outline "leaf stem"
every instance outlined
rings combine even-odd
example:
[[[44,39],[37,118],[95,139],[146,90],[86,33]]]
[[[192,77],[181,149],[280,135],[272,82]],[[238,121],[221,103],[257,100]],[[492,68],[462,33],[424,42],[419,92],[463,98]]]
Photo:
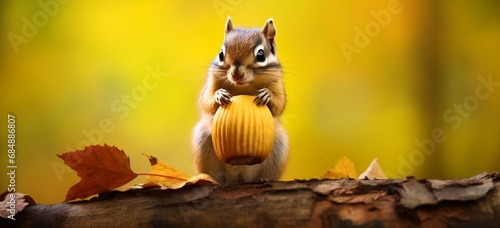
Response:
[[[143,175],[154,176],[167,178],[171,179],[175,179],[179,180],[186,181],[186,179],[184,179],[176,177],[164,175],[159,174],[147,173],[135,173],[138,175]]]

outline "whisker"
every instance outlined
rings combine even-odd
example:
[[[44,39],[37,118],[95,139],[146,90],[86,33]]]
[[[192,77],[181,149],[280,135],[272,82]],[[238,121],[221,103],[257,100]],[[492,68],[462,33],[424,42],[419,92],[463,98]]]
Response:
[[[303,68],[286,65],[283,67],[286,69],[298,69],[291,71],[287,70],[283,70],[283,80],[285,83],[286,88],[288,92],[286,93],[291,94],[296,94],[302,100],[297,102],[308,102],[308,100],[312,99],[311,88],[308,84],[304,79],[304,76],[308,76],[304,73],[308,71],[302,71]]]
[[[198,73],[200,74],[195,74],[189,77],[182,80],[181,83],[185,83],[191,81],[189,80],[198,79],[202,80],[205,79],[206,73]]]

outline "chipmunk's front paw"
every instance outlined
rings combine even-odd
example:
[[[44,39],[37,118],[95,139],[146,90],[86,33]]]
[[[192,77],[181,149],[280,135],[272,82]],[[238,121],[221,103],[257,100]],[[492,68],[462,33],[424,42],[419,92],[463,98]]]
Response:
[[[220,106],[224,106],[230,104],[231,102],[230,100],[232,96],[227,90],[223,89],[220,89],[215,92],[215,99],[216,103],[220,105]]]
[[[256,93],[256,97],[254,100],[254,102],[258,105],[266,105],[270,102],[272,95],[271,91],[267,88],[262,88],[264,89],[259,89]]]

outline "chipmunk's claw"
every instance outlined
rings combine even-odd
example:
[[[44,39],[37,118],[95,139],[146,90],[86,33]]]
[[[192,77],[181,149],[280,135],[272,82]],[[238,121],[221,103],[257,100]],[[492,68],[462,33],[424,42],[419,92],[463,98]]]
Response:
[[[270,102],[272,94],[270,90],[266,88],[265,88],[258,90],[256,93],[256,97],[254,100],[254,102],[258,105],[266,105]]]
[[[230,100],[232,96],[227,90],[223,89],[220,89],[216,91],[215,95],[215,99],[216,103],[220,105],[220,106],[224,106],[230,104],[231,102]]]

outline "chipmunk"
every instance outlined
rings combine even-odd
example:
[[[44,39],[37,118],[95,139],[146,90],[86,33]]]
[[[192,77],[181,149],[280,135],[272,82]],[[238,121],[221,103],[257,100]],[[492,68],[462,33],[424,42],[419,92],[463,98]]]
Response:
[[[276,30],[273,19],[269,19],[262,29],[234,28],[229,16],[225,26],[225,39],[221,49],[209,68],[205,84],[200,94],[198,103],[201,109],[201,118],[194,129],[193,140],[193,153],[196,167],[198,172],[207,173],[222,184],[226,183],[249,182],[263,180],[278,180],[281,176],[287,161],[288,153],[288,139],[279,119],[285,109],[286,99],[281,67],[276,56],[276,47],[275,40]],[[260,164],[252,165],[230,165],[219,160],[214,151],[212,140],[212,124],[214,115],[219,107],[231,104],[230,98],[237,95],[256,95],[254,102],[258,105],[267,105],[271,111],[275,124],[275,136],[272,149],[267,159]]]

